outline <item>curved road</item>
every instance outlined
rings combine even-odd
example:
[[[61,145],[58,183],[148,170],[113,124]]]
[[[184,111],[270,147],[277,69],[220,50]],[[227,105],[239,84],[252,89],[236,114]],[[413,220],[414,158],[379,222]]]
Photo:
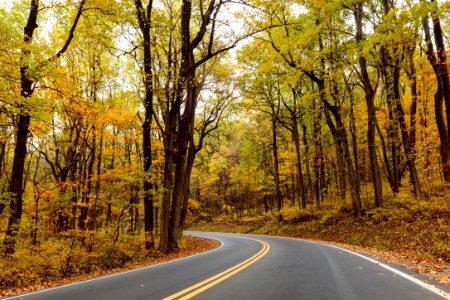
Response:
[[[450,299],[450,295],[409,275],[358,254],[335,247],[301,240],[266,236],[211,233],[189,233],[193,235],[216,239],[223,243],[221,247],[205,253],[153,266],[112,275],[11,298],[16,299],[61,299],[65,300],[86,299],[112,300],[117,299],[248,299],[379,299]]]

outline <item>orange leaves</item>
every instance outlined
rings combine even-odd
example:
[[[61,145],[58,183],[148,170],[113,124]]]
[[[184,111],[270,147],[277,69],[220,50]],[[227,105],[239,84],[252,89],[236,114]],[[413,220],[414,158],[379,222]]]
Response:
[[[150,254],[142,249],[136,250],[133,257],[127,254],[132,254],[129,243],[122,244],[113,249],[109,248],[105,240],[97,237],[97,243],[90,253],[83,249],[77,249],[80,253],[74,254],[71,267],[73,272],[68,276],[64,276],[60,270],[65,261],[60,261],[67,255],[68,247],[64,238],[53,244],[46,244],[44,249],[40,249],[38,253],[25,251],[19,252],[11,260],[0,259],[0,297],[15,295],[83,280],[87,280],[98,276],[147,266],[191,255],[218,247],[220,243],[216,241],[192,237],[185,237],[181,247],[180,251],[166,255],[155,253]],[[123,259],[120,265],[107,266],[108,261],[115,258]],[[122,250],[127,248],[127,253]],[[128,256],[125,260],[124,254]]]

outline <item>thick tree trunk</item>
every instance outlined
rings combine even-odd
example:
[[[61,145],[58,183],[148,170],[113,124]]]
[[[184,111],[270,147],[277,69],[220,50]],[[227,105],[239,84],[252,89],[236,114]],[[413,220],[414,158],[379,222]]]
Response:
[[[192,8],[192,2],[183,0],[181,10],[181,18],[180,22],[182,39],[181,56],[182,61],[180,73],[180,82],[179,93],[184,89],[186,93],[186,97],[184,105],[184,113],[179,115],[178,128],[176,135],[176,148],[177,152],[174,162],[174,172],[171,193],[171,202],[165,203],[162,207],[162,214],[164,214],[164,218],[168,217],[166,226],[168,227],[163,229],[163,223],[167,220],[162,220],[161,227],[160,250],[164,252],[170,252],[178,249],[178,240],[181,215],[182,198],[183,194],[185,178],[184,179],[187,150],[188,143],[190,139],[191,129],[191,123],[194,117],[195,109],[195,70],[189,71],[195,61],[193,52],[194,48],[191,42],[190,28]],[[180,97],[177,101],[181,101]],[[165,211],[166,207],[169,210]]]
[[[208,54],[198,61],[195,60],[194,52],[196,51],[208,31],[208,25],[213,22],[222,3],[216,4],[215,0],[210,0],[207,5],[200,5],[199,9],[202,16],[196,35],[191,39],[192,2],[189,0],[182,0],[181,7],[180,25],[181,33],[181,66],[179,78],[180,85],[179,89],[180,93],[184,88],[185,93],[184,106],[184,112],[179,114],[178,129],[176,137],[177,155],[176,155],[171,207],[167,231],[168,233],[167,238],[161,236],[161,240],[166,244],[161,243],[160,248],[169,251],[178,250],[178,244],[183,196],[185,188],[185,182],[188,144],[192,137],[196,105],[198,96],[197,89],[196,69],[200,66],[219,53],[213,54],[212,49],[214,38],[214,25],[211,26],[211,35],[209,41]],[[181,102],[176,109],[180,110]]]
[[[144,197],[144,220],[145,242],[145,246],[147,250],[154,249],[154,244],[153,227],[154,221],[153,194],[152,196],[153,185],[150,180],[151,172],[152,161],[151,146],[151,128],[152,108],[150,108],[151,104],[150,105],[147,101],[146,105],[145,118],[144,122],[142,126],[143,130],[143,145],[144,167],[144,176],[145,176],[143,185]]]
[[[441,28],[440,19],[434,11],[432,19],[433,20],[434,38],[436,43],[437,53],[435,53],[431,39],[431,34],[428,22],[428,15],[423,21],[423,25],[425,36],[425,42],[427,43],[426,52],[428,60],[432,66],[436,76],[438,87],[434,96],[435,114],[440,140],[440,153],[444,179],[446,182],[450,182],[450,136],[449,132],[450,128],[449,124],[450,120],[450,82],[447,65],[445,49],[442,30]],[[444,116],[444,111],[443,107],[444,101],[446,108],[446,119]]]
[[[20,111],[17,122],[16,143],[14,153],[13,163],[10,184],[8,192],[12,194],[13,199],[11,199],[10,204],[11,213],[9,218],[4,240],[5,252],[12,255],[15,251],[16,238],[18,234],[22,213],[23,199],[22,201],[23,187],[23,179],[26,155],[27,149],[26,149],[30,123],[30,116],[23,110],[23,106],[19,107]],[[39,9],[39,0],[31,0],[30,11],[27,23],[24,29],[24,44],[26,45],[22,50],[22,55],[21,59],[24,64],[20,67],[21,81],[21,97],[25,99],[31,97],[33,90],[33,85],[34,81],[31,77],[29,67],[31,56],[30,50],[28,48],[32,41],[34,30],[38,27],[37,22],[37,17]]]
[[[173,166],[174,162],[173,153],[173,146],[168,149],[166,146],[165,153],[164,169],[163,182],[163,189],[164,187],[163,197],[161,203],[160,229],[160,235],[159,250],[164,253],[167,253],[169,250],[169,217],[170,209],[171,197],[173,190]]]
[[[15,251],[16,238],[18,234],[22,213],[23,199],[22,201],[23,187],[23,179],[26,151],[27,139],[29,131],[30,119],[30,115],[19,115],[18,128],[16,135],[16,144],[14,154],[13,166],[9,191],[14,196],[10,203],[11,214],[9,218],[4,240],[5,250],[7,254],[13,254]],[[31,84],[22,84],[23,92],[22,97],[27,97],[23,94],[31,95]]]
[[[189,203],[190,189],[190,182],[192,170],[194,164],[196,152],[195,146],[193,143],[192,138],[189,144],[187,159],[186,168],[186,176],[183,193],[183,201],[181,213],[180,226],[183,229],[185,225],[188,208]]]
[[[183,200],[186,171],[187,151],[190,132],[189,126],[186,121],[180,123],[179,133],[177,137],[177,152],[174,177],[174,184],[170,214],[169,223],[169,251],[178,251],[178,243],[182,206]]]
[[[16,139],[9,192],[15,197],[10,202],[11,214],[9,218],[4,240],[5,249],[7,253],[11,254],[15,252],[15,245],[21,219],[23,202],[22,198],[23,190],[23,178],[25,165],[26,151],[30,122],[30,116],[24,109],[24,105],[19,105],[19,110]],[[20,69],[21,81],[21,97],[25,100],[32,96],[36,76],[30,69],[32,57],[30,50],[30,46],[32,42],[34,31],[37,27],[37,18],[39,10],[39,0],[31,0],[29,16],[24,31],[24,45],[21,51],[21,65]],[[85,2],[86,1],[82,0],[79,6],[76,16],[63,47],[53,56],[45,61],[43,65],[47,64],[59,58],[68,48],[74,36],[74,33],[82,13]]]

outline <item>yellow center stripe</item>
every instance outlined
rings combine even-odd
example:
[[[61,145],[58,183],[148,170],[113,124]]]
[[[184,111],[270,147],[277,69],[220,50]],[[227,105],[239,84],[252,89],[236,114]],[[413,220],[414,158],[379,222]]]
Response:
[[[253,240],[259,243],[263,246],[261,250],[253,256],[242,262],[226,270],[207,279],[185,289],[172,295],[165,298],[162,300],[185,299],[190,299],[195,296],[212,287],[225,280],[246,268],[254,263],[260,259],[267,254],[270,249],[270,245],[265,242],[260,240],[249,238],[245,239]]]

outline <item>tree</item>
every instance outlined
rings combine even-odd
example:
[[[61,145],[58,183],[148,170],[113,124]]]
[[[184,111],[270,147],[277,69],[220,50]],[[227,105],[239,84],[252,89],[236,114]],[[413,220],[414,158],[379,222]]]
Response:
[[[20,75],[22,103],[18,105],[19,112],[17,116],[18,120],[17,122],[16,141],[9,191],[14,196],[10,203],[11,214],[8,221],[4,243],[7,253],[13,254],[15,250],[16,237],[18,233],[20,221],[22,216],[23,197],[23,181],[25,161],[30,122],[31,117],[25,102],[30,101],[36,86],[39,69],[35,69],[36,65],[41,68],[55,61],[65,53],[69,46],[74,36],[75,31],[85,6],[85,0],[81,0],[76,11],[76,15],[64,44],[58,52],[49,58],[41,62],[32,62],[33,57],[30,46],[32,45],[34,32],[38,26],[37,21],[39,10],[39,0],[31,0],[30,6],[30,10],[27,23],[24,29],[23,44],[21,51],[21,58]]]
[[[153,186],[150,180],[152,163],[151,130],[153,111],[153,79],[151,37],[152,19],[153,1],[150,0],[145,9],[141,0],[135,0],[136,11],[136,15],[139,23],[139,27],[143,38],[143,75],[143,79],[145,92],[144,103],[144,120],[142,126],[143,133],[142,137],[143,141],[143,148],[144,168],[145,177],[143,185],[144,187],[144,207],[146,242],[146,249],[153,249],[154,245],[153,228],[154,221],[153,216],[154,215],[152,193]]]
[[[367,134],[369,155],[372,175],[375,201],[375,206],[380,206],[382,203],[382,188],[381,177],[378,165],[376,149],[375,133],[376,119],[374,100],[375,98],[375,90],[371,82],[368,70],[367,61],[364,54],[360,53],[358,58],[360,70],[360,76],[364,89],[368,113],[368,127]],[[353,12],[356,28],[356,41],[361,49],[364,41],[363,26],[363,4],[355,4]]]
[[[446,54],[443,32],[438,11],[438,5],[437,1],[431,0],[432,5],[429,14],[427,8],[424,18],[423,16],[423,27],[425,35],[425,40],[426,46],[425,50],[428,60],[432,66],[435,74],[438,86],[434,98],[434,102],[436,121],[440,139],[440,153],[444,178],[446,182],[450,182],[450,126],[448,125],[450,121],[450,78],[447,65]],[[429,25],[429,15],[430,13],[433,25],[433,30],[436,47],[436,52],[434,49],[433,43],[431,39],[431,33]],[[446,114],[444,118],[443,106],[445,104]],[[421,4],[426,4],[426,1],[421,0]]]

